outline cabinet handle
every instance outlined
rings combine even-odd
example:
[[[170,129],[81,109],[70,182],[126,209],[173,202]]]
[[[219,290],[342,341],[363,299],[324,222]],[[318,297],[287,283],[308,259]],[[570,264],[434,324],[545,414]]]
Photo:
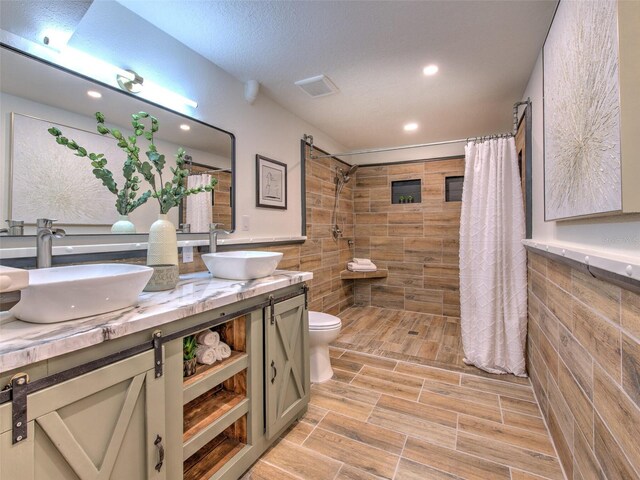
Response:
[[[164,447],[162,444],[162,437],[158,434],[157,437],[154,442],[154,445],[157,447],[158,451],[158,462],[155,467],[155,468],[159,473],[161,469],[164,461],[165,452],[164,451]]]
[[[271,379],[271,383],[273,384],[277,375],[277,369],[275,365],[275,363],[272,359],[271,366],[272,370],[273,368],[273,375]]]

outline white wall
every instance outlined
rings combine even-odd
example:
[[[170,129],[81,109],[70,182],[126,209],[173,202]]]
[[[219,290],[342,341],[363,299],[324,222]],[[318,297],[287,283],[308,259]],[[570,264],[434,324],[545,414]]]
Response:
[[[533,239],[542,242],[560,242],[600,252],[632,256],[636,257],[640,255],[640,215],[621,215],[588,219],[564,221],[544,221],[544,178],[543,149],[543,112],[542,53],[537,61],[522,99],[530,97],[532,102],[532,133],[533,143],[532,147],[533,185]]]
[[[390,162],[394,162],[440,158],[454,156],[464,156],[464,151],[465,141],[460,143],[408,149],[360,155],[340,157],[345,161],[352,164],[376,164]],[[414,140],[407,136],[406,141],[406,145],[415,144]]]

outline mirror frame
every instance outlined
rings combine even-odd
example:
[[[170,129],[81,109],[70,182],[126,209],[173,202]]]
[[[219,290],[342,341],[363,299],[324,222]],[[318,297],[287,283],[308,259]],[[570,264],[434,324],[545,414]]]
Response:
[[[232,209],[231,214],[231,228],[227,229],[231,234],[236,228],[236,156],[236,136],[231,132],[207,123],[198,119],[176,111],[116,87],[99,81],[45,59],[41,58],[30,53],[0,41],[0,48],[4,48],[28,58],[90,82],[118,93],[160,109],[172,114],[213,129],[230,136],[231,142],[231,182],[230,201]],[[117,234],[107,233],[81,233],[77,234],[73,234],[72,237],[117,237]],[[186,234],[178,231],[178,235],[208,235],[208,232],[194,232]],[[147,236],[148,232],[142,233],[128,234],[125,236]],[[183,207],[182,202],[180,206],[174,207],[179,209],[179,218]],[[25,235],[24,238],[28,238],[32,235]]]

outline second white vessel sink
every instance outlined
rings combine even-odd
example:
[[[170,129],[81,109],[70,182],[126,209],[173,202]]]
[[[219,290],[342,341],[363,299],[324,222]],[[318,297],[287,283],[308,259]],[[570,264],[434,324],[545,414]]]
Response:
[[[122,264],[96,264],[58,267],[30,270],[29,286],[21,292],[21,301],[10,311],[16,318],[33,323],[52,323],[76,319],[108,312],[128,307],[136,303],[139,295],[153,274],[153,269],[145,266]]]
[[[283,258],[283,253],[275,252],[249,251],[236,251],[232,252],[224,252],[205,254],[201,255],[203,260],[208,269],[214,277],[238,280],[245,280],[261,278],[273,274],[279,262]]]

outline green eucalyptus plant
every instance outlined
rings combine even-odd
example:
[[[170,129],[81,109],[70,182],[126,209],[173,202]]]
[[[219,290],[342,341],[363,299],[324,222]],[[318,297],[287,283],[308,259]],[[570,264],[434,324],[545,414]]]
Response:
[[[189,171],[184,168],[186,151],[182,148],[178,149],[176,157],[176,168],[170,167],[172,177],[171,181],[163,181],[163,173],[166,162],[165,155],[159,153],[154,142],[154,135],[159,129],[159,122],[155,117],[145,112],[141,112],[131,115],[134,135],[126,137],[120,130],[108,128],[105,124],[105,115],[96,111],[97,131],[102,135],[109,135],[117,141],[117,146],[123,150],[127,157],[123,169],[125,180],[125,187],[119,191],[110,171],[105,168],[107,161],[103,154],[87,153],[86,149],[65,138],[58,129],[53,127],[48,131],[56,137],[57,142],[75,151],[77,156],[89,156],[94,168],[93,173],[107,188],[118,196],[117,208],[123,207],[123,211],[128,209],[127,213],[117,212],[127,214],[152,197],[158,200],[161,214],[167,214],[171,208],[180,205],[182,199],[190,195],[213,190],[217,182],[214,177],[208,185],[188,189],[184,183]],[[135,174],[136,171],[151,185],[151,190],[144,193],[135,201],[135,193],[139,188],[140,179]],[[145,153],[147,160],[141,159],[138,141],[141,136],[149,142]],[[126,198],[127,202],[120,202],[120,196]],[[148,120],[151,125],[145,126],[143,120]],[[128,193],[121,193],[128,188]]]

